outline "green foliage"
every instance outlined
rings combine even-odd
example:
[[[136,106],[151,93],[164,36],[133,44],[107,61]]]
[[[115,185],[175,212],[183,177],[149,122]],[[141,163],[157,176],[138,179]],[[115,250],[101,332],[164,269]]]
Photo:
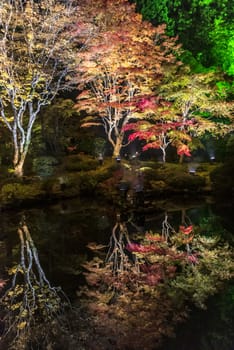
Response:
[[[65,158],[64,169],[69,172],[80,171],[87,171],[96,169],[98,165],[98,160],[88,156],[87,155],[77,154],[78,155],[74,155],[68,156]]]
[[[43,107],[39,115],[34,127],[33,132],[33,137],[32,144],[34,152],[36,151],[40,155],[44,154],[48,155],[49,154],[56,156],[63,154],[68,146],[77,146],[78,140],[79,139],[78,132],[78,115],[74,108],[74,103],[71,99],[63,98],[56,98],[52,103],[48,105]],[[70,140],[74,140],[73,144],[71,144]]]
[[[222,98],[227,98],[233,94],[234,92],[234,85],[227,81],[223,81],[225,80],[221,81],[219,81],[216,83],[218,95]]]
[[[191,67],[192,72],[197,73],[203,73],[211,71],[215,68],[211,67],[205,67],[201,64],[200,60],[193,55],[191,51],[187,50],[184,50],[184,51],[180,57],[181,61],[185,64]]]
[[[221,88],[220,83],[222,81],[217,73],[213,72],[194,74],[187,67],[183,67],[180,71],[169,74],[159,89],[160,93],[168,100],[173,103],[173,107],[176,114],[182,115],[185,121],[189,120],[193,121],[189,127],[187,133],[199,138],[207,133],[207,134],[223,136],[229,133],[233,130],[233,120],[232,116],[233,112],[233,101],[224,101],[230,91],[225,91],[223,85]]]
[[[136,1],[137,5],[137,10],[140,11],[143,16],[144,19],[148,20],[152,20],[156,19],[158,24],[159,23],[167,23],[168,28],[169,26],[170,20],[169,16],[168,1],[166,0],[159,1],[145,0],[138,0]],[[169,34],[170,33],[170,29],[168,29]]]
[[[35,174],[39,176],[46,177],[52,175],[56,166],[58,165],[58,160],[55,158],[51,156],[44,156],[36,158],[33,161],[33,172],[35,172]]]
[[[98,137],[100,138],[95,138],[94,143],[94,152],[97,157],[100,153],[101,154],[103,155],[104,153],[106,141],[104,138],[102,138]]]
[[[211,52],[214,62],[223,69],[223,71],[232,76],[234,75],[234,24],[225,23],[225,20],[221,18],[217,18],[214,23],[214,28],[210,31],[209,36],[213,44],[212,47]]]
[[[144,18],[151,21],[156,25],[162,23],[166,23],[167,27],[167,33],[170,35],[178,35],[185,49],[189,50],[194,56],[196,60],[207,67],[212,66],[221,67],[230,74],[233,74],[232,64],[233,60],[232,58],[233,52],[232,45],[232,32],[234,12],[233,0],[203,0],[193,0],[189,1],[185,0],[168,1],[146,0],[135,0],[137,6],[137,10],[142,13]],[[225,46],[230,54],[225,56]],[[227,34],[231,34],[228,38]]]
[[[223,281],[231,279],[233,277],[234,269],[233,254],[230,247],[227,245],[217,245],[217,237],[212,237],[198,236],[194,238],[193,247],[196,252],[197,251],[200,257],[199,262],[196,266],[188,269],[185,275],[182,274],[177,277],[175,281],[172,281],[173,293],[183,293],[184,297],[190,301],[194,302],[197,307],[206,308],[205,302],[208,296],[212,295],[217,292],[222,285]]]
[[[178,190],[179,191],[195,191],[199,192],[205,186],[206,182],[205,178],[202,177],[198,175],[192,176],[188,173],[183,175],[178,175],[174,174],[167,179],[167,183],[174,191]]]
[[[79,174],[80,188],[82,194],[93,194],[98,192],[100,195],[100,189],[99,184],[106,180],[110,174],[110,170],[108,167],[104,168],[100,167],[95,170],[92,170],[88,172],[82,172]],[[111,189],[108,190],[111,191]]]
[[[145,172],[145,177],[150,185],[150,189],[154,192],[158,193],[162,193],[169,192],[167,193],[185,192],[189,191],[194,192],[201,190],[206,186],[206,178],[198,173],[194,176],[189,174],[189,165],[185,165],[168,163],[163,166],[156,169],[150,169]]]
[[[13,202],[14,204],[18,204],[22,201],[32,200],[33,199],[37,198],[41,199],[44,197],[45,193],[40,182],[37,182],[29,184],[17,183],[12,183],[4,184],[1,189],[0,195],[1,201],[5,204]]]

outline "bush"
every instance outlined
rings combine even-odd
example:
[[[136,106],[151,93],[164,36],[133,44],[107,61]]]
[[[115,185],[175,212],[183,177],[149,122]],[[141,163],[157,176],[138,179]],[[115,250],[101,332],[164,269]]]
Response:
[[[45,177],[50,176],[53,174],[55,168],[58,164],[59,163],[57,159],[51,156],[43,156],[41,157],[35,158],[33,161],[33,171],[39,176]]]
[[[78,154],[79,155],[75,155],[67,156],[65,160],[64,166],[64,170],[67,171],[71,172],[76,171],[87,171],[96,169],[98,166],[98,160],[93,158],[86,155],[82,155]]]
[[[180,174],[182,175],[177,176],[179,175],[172,176],[167,182],[169,186],[176,190],[198,190],[202,187],[205,186],[206,182],[204,178],[200,176],[197,175],[193,176],[189,174]]]
[[[20,183],[10,183],[3,185],[1,189],[0,196],[2,202],[7,204],[13,201],[17,204],[18,200],[19,202],[23,200],[31,200],[37,198],[41,198],[45,195],[45,191],[42,188],[41,183],[37,182],[39,183],[24,184]]]

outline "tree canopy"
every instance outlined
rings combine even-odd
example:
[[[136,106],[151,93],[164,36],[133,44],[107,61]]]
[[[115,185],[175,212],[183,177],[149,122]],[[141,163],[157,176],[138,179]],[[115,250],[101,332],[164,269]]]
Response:
[[[233,30],[234,4],[234,0],[189,0],[172,0],[168,1],[164,0],[134,0],[137,5],[137,10],[142,13],[144,19],[151,20],[156,26],[164,22],[167,26],[167,33],[172,36],[177,35],[184,48],[192,52],[192,53],[197,60],[207,67],[215,65],[220,67],[229,74],[233,74],[233,69],[231,68],[233,64],[233,54],[224,56],[225,50],[229,52],[233,49],[233,40],[234,34]]]
[[[61,91],[70,87],[70,81],[65,79],[74,69],[74,47],[71,34],[74,8],[72,1],[44,0],[37,2],[31,0],[26,2],[22,0],[2,0],[0,6],[0,21],[1,25],[0,40],[0,106],[1,120],[6,126],[10,132],[14,149],[13,166],[15,175],[21,176],[23,172],[23,166],[31,140],[32,131],[35,120],[42,106],[48,104]]]
[[[82,91],[78,96],[77,109],[86,111],[88,115],[85,120],[84,126],[103,125],[106,134],[113,147],[113,154],[117,157],[123,144],[124,132],[123,128],[131,118],[136,117],[139,108],[139,104],[145,97],[154,94],[154,89],[160,82],[169,66],[178,64],[175,54],[180,48],[175,39],[165,35],[165,26],[154,27],[149,23],[142,20],[142,16],[135,12],[135,7],[125,0],[111,1],[98,0],[91,6],[89,1],[83,1],[78,11],[78,20],[77,32],[84,48],[83,52],[79,55],[80,61],[77,73],[79,82],[78,88]],[[87,40],[88,33],[93,33],[92,39]]]

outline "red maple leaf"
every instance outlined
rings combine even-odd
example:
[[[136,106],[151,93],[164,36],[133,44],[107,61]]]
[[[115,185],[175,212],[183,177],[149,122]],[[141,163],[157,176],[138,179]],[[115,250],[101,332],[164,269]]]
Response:
[[[141,111],[145,111],[147,109],[155,109],[157,105],[156,106],[155,99],[153,98],[144,98],[142,99],[138,102],[136,106],[137,106],[137,108]]]
[[[180,146],[179,146],[177,150],[177,154],[180,155],[185,155],[189,157],[191,156],[191,154],[188,146],[184,144]]]

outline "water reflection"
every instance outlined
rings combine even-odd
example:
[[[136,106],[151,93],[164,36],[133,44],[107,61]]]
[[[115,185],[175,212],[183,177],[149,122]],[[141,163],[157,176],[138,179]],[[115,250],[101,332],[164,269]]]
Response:
[[[89,202],[74,200],[55,204],[48,207],[36,208],[23,212],[3,212],[1,216],[0,230],[1,234],[0,251],[1,266],[10,267],[17,256],[20,246],[16,232],[19,223],[24,213],[34,243],[40,254],[40,263],[49,281],[54,285],[61,285],[73,302],[76,297],[75,293],[79,286],[84,284],[83,269],[83,264],[93,258],[94,254],[86,246],[91,242],[95,242],[104,248],[109,245],[110,250],[105,253],[106,262],[116,261],[116,270],[123,266],[124,261],[119,258],[119,254],[124,252],[124,259],[129,259],[130,254],[125,248],[129,241],[137,243],[140,236],[149,231],[164,236],[165,240],[169,240],[170,236],[177,232],[180,226],[188,227],[192,225],[199,226],[202,231],[210,236],[217,234],[225,240],[232,240],[230,232],[223,229],[221,220],[215,216],[211,205],[203,201],[196,203],[176,200],[170,203],[166,201],[148,204],[146,200],[139,210],[136,205],[131,209],[125,208],[117,210],[109,205],[93,201]],[[231,285],[218,296],[210,299],[207,311],[199,311],[195,308],[192,315],[191,321],[187,321],[178,330],[176,339],[167,343],[163,350],[191,349],[202,350],[215,350],[219,348],[214,346],[216,337],[225,340],[224,350],[232,350],[233,332],[234,326],[232,316],[234,309],[230,290],[233,296],[233,286]],[[161,304],[165,309],[169,308],[167,301],[162,298]],[[141,338],[148,334],[148,329],[139,331]],[[138,313],[132,310],[134,317],[139,317]],[[155,314],[162,311],[158,305],[158,310],[154,310]],[[205,320],[201,328],[201,317]],[[6,275],[6,271],[2,268],[1,273]],[[167,327],[164,325],[164,330],[166,335]],[[111,349],[117,349],[113,343]],[[192,348],[191,342],[197,345]],[[94,350],[91,346],[86,350]],[[193,334],[197,333],[195,341]],[[140,269],[137,265],[136,272]]]
[[[22,216],[17,231],[19,242],[19,257],[17,263],[8,270],[8,280],[3,294],[0,300],[2,308],[1,312],[2,332],[3,341],[7,347],[18,350],[30,347],[47,347],[51,340],[51,335],[55,335],[61,327],[59,316],[63,311],[65,303],[68,301],[62,292],[61,288],[53,287],[47,278],[39,259],[38,253],[24,216]],[[46,337],[43,336],[47,333],[48,326],[53,326],[53,332],[48,333]]]
[[[85,264],[87,271],[86,276],[88,287],[84,288],[86,311],[89,316],[90,324],[95,330],[96,336],[89,334],[90,348],[94,344],[98,344],[98,348],[106,349],[111,346],[116,349],[155,349],[159,347],[163,338],[173,335],[175,325],[189,315],[187,306],[197,311],[195,307],[205,309],[207,298],[216,293],[223,285],[223,281],[233,278],[234,272],[233,254],[227,244],[221,244],[219,237],[207,234],[201,235],[196,230],[183,206],[181,213],[181,219],[178,232],[173,228],[168,219],[168,211],[164,212],[164,216],[161,226],[161,233],[150,233],[131,235],[126,226],[133,221],[125,217],[125,221],[121,221],[121,216],[117,216],[117,220],[113,228],[108,251],[105,259],[103,255],[95,258]],[[93,245],[92,247],[96,252],[106,246]]]

